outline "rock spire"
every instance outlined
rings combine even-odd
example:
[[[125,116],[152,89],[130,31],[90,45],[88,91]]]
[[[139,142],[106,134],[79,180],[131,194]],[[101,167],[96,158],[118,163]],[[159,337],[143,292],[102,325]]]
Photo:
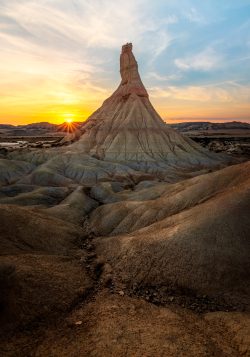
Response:
[[[138,69],[138,65],[132,51],[132,44],[127,42],[122,48],[120,59],[120,68],[121,80],[120,84],[116,90],[109,98],[105,100],[101,107],[91,115],[82,127],[82,134],[78,142],[72,145],[75,148],[99,159],[124,163],[138,170],[155,171],[156,166],[162,169],[170,166],[193,167],[203,167],[217,164],[222,160],[217,156],[207,151],[188,138],[183,136],[172,129],[163,121],[150,102],[148,94],[141,80]]]
[[[129,95],[133,93],[139,96],[144,97],[148,97],[148,94],[141,80],[138,69],[138,65],[132,51],[132,43],[128,43],[122,46],[122,51],[120,57],[120,65],[121,83],[118,89],[119,91],[123,92],[123,95]]]

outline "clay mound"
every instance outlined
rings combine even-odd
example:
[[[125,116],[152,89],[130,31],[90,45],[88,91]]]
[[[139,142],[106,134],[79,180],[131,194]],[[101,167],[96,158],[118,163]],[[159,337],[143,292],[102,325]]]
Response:
[[[0,159],[0,186],[2,185],[6,185],[14,183],[23,176],[26,175],[34,169],[34,165],[31,165],[33,164],[22,161],[10,160],[4,159]]]
[[[47,149],[43,148],[41,149],[25,149],[13,151],[9,153],[8,154],[6,158],[10,160],[13,160],[27,162],[35,166],[34,167],[41,165],[56,156],[63,153],[63,148],[53,148]]]
[[[133,356],[137,357],[146,356],[191,357],[189,356],[206,357],[214,356],[221,357],[247,355],[249,351],[249,317],[239,313],[208,313],[204,317],[193,314],[189,310],[157,307],[142,300],[101,293],[86,306],[80,308],[69,315],[64,325],[47,331],[37,349],[37,355],[42,356],[64,357],[77,355],[84,356]],[[82,325],[72,328],[75,321],[82,321]]]
[[[15,329],[18,327],[36,326],[37,323],[47,319],[51,319],[60,316],[68,310],[85,295],[92,286],[92,282],[82,264],[73,257],[50,254],[45,255],[36,253],[2,256],[0,260],[0,301],[1,307],[0,326],[1,332]],[[11,273],[6,275],[6,269],[12,269]]]
[[[135,283],[141,286],[162,286],[167,285],[190,289],[196,292],[216,296],[222,296],[229,301],[234,300],[245,304],[250,291],[249,276],[250,272],[249,253],[250,248],[249,231],[249,219],[248,215],[250,204],[249,176],[241,181],[237,179],[233,185],[229,185],[228,189],[219,191],[209,197],[200,193],[201,201],[182,208],[180,212],[169,216],[166,212],[161,219],[155,219],[162,214],[159,205],[154,209],[153,203],[145,218],[147,222],[147,215],[153,215],[155,223],[127,235],[122,235],[109,238],[100,238],[96,239],[98,252],[103,255],[114,269],[116,277],[129,286]],[[239,166],[239,175],[244,174],[244,169],[249,168],[249,164]],[[115,218],[111,221],[111,225],[120,213],[113,210]],[[223,178],[226,172],[220,171]],[[187,199],[184,194],[184,202]],[[211,180],[212,186],[215,181]]]
[[[102,203],[110,203],[97,208],[90,217],[90,225],[93,232],[96,236],[103,235],[116,235],[122,233],[129,233],[152,224],[163,219],[191,208],[201,203],[209,200],[224,192],[228,192],[243,184],[249,184],[250,170],[250,162],[233,166],[208,174],[200,176],[174,184],[151,182],[151,187],[144,188],[142,184],[137,185],[135,190],[119,193],[115,193],[107,189],[107,183],[100,184],[91,189],[92,197]]]
[[[65,197],[71,193],[73,189],[69,187],[42,187],[31,185],[14,184],[16,185],[5,186],[0,188],[0,204],[11,204],[25,206],[43,206],[48,207],[56,205],[66,198]]]
[[[61,219],[67,222],[71,222],[77,224],[79,224],[83,222],[84,217],[98,206],[97,202],[89,197],[84,191],[83,186],[78,186],[68,197],[59,204],[46,210],[48,215],[52,215]]]
[[[0,327],[1,331],[12,329],[21,325],[25,326],[32,323],[35,327],[37,322],[57,316],[68,310],[75,302],[81,299],[92,286],[92,282],[88,275],[86,270],[82,265],[80,259],[85,259],[85,252],[79,249],[83,233],[82,230],[73,225],[58,219],[49,217],[43,213],[30,209],[14,206],[0,205],[0,293],[0,304],[1,308]]]
[[[153,175],[148,174],[142,171],[135,170],[127,166],[127,165],[114,162],[106,162],[77,151],[67,150],[63,149],[60,154],[53,155],[46,161],[36,167],[30,174],[23,177],[18,182],[22,184],[29,184],[44,186],[68,186],[74,184],[74,183],[88,185],[103,181],[115,181],[136,183],[142,180],[153,179]],[[37,155],[32,156],[28,154],[27,159],[28,160],[36,159]]]
[[[165,124],[153,107],[149,100],[147,91],[143,85],[138,70],[138,66],[132,51],[132,44],[127,44],[122,47],[122,51],[120,59],[120,71],[122,80],[117,90],[103,104],[96,112],[92,114],[82,128],[83,134],[78,142],[71,146],[85,152],[102,160],[125,162],[133,168],[145,171],[157,172],[166,169],[166,165],[171,166],[188,167],[213,166],[223,162],[223,158],[208,152],[191,140],[179,134]]]
[[[35,251],[50,254],[66,254],[75,247],[76,242],[80,239],[82,233],[80,229],[71,224],[62,222],[61,220],[48,216],[40,211],[28,208],[20,207],[13,205],[0,205],[0,218],[1,222],[0,229],[0,248],[1,254],[15,254]]]

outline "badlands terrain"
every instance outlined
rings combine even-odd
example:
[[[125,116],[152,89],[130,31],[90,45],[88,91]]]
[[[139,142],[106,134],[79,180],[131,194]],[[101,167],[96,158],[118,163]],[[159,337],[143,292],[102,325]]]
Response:
[[[167,124],[172,128],[195,141],[204,147],[211,151],[218,152],[224,152],[233,156],[242,157],[246,160],[250,158],[250,123],[234,122],[219,123],[203,122],[185,122],[174,124]],[[56,146],[61,142],[62,138],[71,133],[75,133],[79,130],[83,123],[75,122],[71,124],[66,123],[58,125],[42,122],[33,124],[13,126],[0,124],[0,151],[2,148],[2,153],[18,148],[37,147]],[[67,138],[69,143],[78,137],[72,135]]]
[[[1,259],[0,264],[1,356],[10,356],[246,356],[250,355],[250,319],[249,315],[250,273],[249,251],[250,165],[246,155],[228,155],[225,150],[211,151],[191,139],[167,125],[154,109],[138,72],[138,66],[132,51],[132,43],[122,46],[120,61],[121,82],[117,89],[88,120],[52,143],[31,143],[0,151],[0,231]],[[42,135],[48,135],[46,126]]]

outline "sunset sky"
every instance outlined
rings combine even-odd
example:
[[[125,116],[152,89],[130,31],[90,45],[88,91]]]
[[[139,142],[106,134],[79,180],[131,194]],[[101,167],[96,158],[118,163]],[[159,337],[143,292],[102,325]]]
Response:
[[[125,0],[0,0],[0,123],[20,124],[43,121],[60,123],[68,119],[80,121],[85,120],[116,88],[120,82],[119,67],[119,57],[121,45],[127,42],[132,42],[142,79],[150,95],[150,99],[157,110],[167,122],[194,120],[226,121],[233,120],[250,121],[250,0]]]

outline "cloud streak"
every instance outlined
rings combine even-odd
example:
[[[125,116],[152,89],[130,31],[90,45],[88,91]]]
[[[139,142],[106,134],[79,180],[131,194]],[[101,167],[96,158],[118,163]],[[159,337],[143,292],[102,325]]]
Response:
[[[176,66],[180,69],[185,71],[189,70],[204,71],[208,71],[218,67],[221,64],[222,60],[221,56],[216,53],[212,48],[206,48],[206,49],[199,53],[186,58],[178,58],[174,61]]]

